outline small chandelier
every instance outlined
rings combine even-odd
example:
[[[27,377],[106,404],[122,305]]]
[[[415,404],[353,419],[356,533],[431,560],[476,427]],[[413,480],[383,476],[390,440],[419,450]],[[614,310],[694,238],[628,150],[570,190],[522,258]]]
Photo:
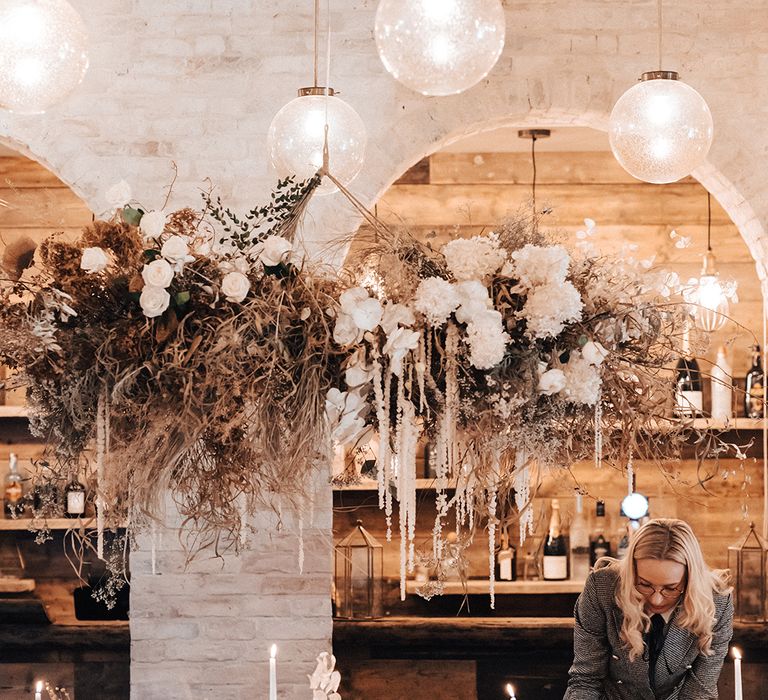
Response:
[[[708,332],[714,332],[723,327],[727,321],[730,309],[729,300],[737,301],[735,281],[722,281],[717,271],[715,257],[712,251],[711,242],[711,194],[707,192],[708,212],[707,237],[707,251],[704,255],[701,275],[698,280],[692,279],[692,287],[685,295],[687,301],[694,307],[693,312],[696,325],[701,329]]]
[[[374,34],[379,55],[387,71],[397,80],[409,88],[428,96],[443,96],[461,93],[475,85],[487,75],[499,59],[505,43],[505,18],[501,0],[381,0],[376,11]]]
[[[314,79],[313,86],[298,89],[298,97],[287,104],[275,115],[268,130],[267,143],[270,160],[280,178],[294,174],[299,181],[313,177],[324,165],[342,186],[348,185],[362,169],[367,138],[365,126],[361,118],[353,108],[337,97],[333,88],[318,86],[318,10],[319,0],[314,1]],[[332,180],[325,177],[315,192],[319,194],[330,194],[338,189]],[[330,58],[330,47],[327,48],[328,62]]]
[[[642,73],[641,82],[625,92],[614,105],[609,122],[609,138],[612,151],[617,160],[630,175],[644,181],[659,184],[674,182],[688,175],[706,159],[713,138],[713,125],[711,113],[705,101],[696,90],[679,80],[678,72],[661,70],[662,54],[662,0],[658,0],[658,70]]]
[[[87,32],[80,16],[66,0],[8,0],[0,8],[0,107],[20,114],[38,114],[62,100],[80,84],[88,68]]]

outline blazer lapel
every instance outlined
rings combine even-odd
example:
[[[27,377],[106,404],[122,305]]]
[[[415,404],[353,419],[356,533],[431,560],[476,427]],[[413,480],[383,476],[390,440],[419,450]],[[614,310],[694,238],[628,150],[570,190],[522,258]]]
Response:
[[[657,688],[661,687],[669,676],[679,671],[684,664],[691,646],[696,640],[695,635],[675,624],[682,607],[678,607],[670,621],[661,655],[664,663],[656,663],[654,682]]]

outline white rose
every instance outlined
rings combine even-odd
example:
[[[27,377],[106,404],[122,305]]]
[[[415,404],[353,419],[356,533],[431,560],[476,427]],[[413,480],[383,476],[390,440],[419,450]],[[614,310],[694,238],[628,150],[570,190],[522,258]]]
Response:
[[[339,299],[341,308],[343,312],[350,315],[357,304],[369,298],[369,294],[367,290],[361,287],[353,287],[342,293]]]
[[[173,269],[165,259],[157,259],[148,264],[144,265],[142,272],[142,277],[146,285],[163,288],[167,288],[172,282],[174,275]]]
[[[582,349],[582,356],[592,365],[596,367],[600,366],[608,354],[608,351],[598,342],[588,341]]]
[[[139,228],[145,238],[158,238],[164,231],[167,220],[167,215],[161,211],[149,211],[142,216],[139,224]]]
[[[232,302],[240,302],[244,300],[250,289],[250,282],[245,275],[237,271],[233,271],[226,274],[222,279],[221,290],[227,299]]]
[[[276,266],[285,261],[291,252],[293,247],[291,243],[282,237],[271,235],[263,241],[263,248],[258,258],[265,266],[272,267]]]
[[[178,235],[173,235],[165,241],[161,249],[161,255],[172,263],[177,271],[181,271],[185,262],[191,262],[194,258],[189,255],[188,245],[185,239]]]
[[[108,254],[101,247],[88,247],[83,250],[80,267],[81,269],[90,274],[100,272],[106,269],[110,261]]]
[[[539,379],[538,390],[540,394],[551,395],[558,393],[566,386],[566,377],[562,370],[558,369],[551,369],[541,374]]]
[[[132,195],[131,186],[124,180],[122,180],[111,186],[107,191],[105,197],[109,206],[113,209],[121,208],[130,202]]]
[[[163,288],[150,285],[145,285],[140,296],[140,304],[145,316],[151,318],[159,316],[168,308],[170,301],[170,294]]]

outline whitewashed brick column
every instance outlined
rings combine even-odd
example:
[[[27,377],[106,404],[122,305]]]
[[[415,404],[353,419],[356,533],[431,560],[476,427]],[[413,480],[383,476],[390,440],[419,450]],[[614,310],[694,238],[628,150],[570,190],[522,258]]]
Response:
[[[139,551],[132,554],[131,623],[131,700],[252,700],[267,698],[269,646],[278,644],[278,697],[282,700],[306,700],[309,696],[307,676],[313,669],[316,654],[331,649],[331,592],[332,550],[330,488],[326,487],[318,491],[313,523],[304,528],[304,573],[299,575],[299,545],[297,524],[288,516],[279,532],[273,512],[264,512],[249,524],[256,530],[248,535],[244,553],[216,558],[206,551],[187,565],[176,528],[161,529],[156,537],[156,574],[152,575],[151,534],[141,536]]]

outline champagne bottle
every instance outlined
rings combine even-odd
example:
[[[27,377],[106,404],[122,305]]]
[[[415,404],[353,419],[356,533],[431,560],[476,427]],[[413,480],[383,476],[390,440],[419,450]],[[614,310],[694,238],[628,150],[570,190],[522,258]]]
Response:
[[[5,516],[11,518],[20,516],[23,505],[23,490],[22,479],[17,470],[17,457],[15,453],[10,453],[9,458],[9,471],[5,478],[4,495],[4,510]]]
[[[697,360],[691,355],[688,328],[685,328],[683,343],[683,354],[678,361],[676,368],[675,414],[679,416],[692,417],[703,414],[703,398],[701,372]]]
[[[745,406],[745,415],[749,418],[763,418],[763,403],[765,398],[764,381],[764,373],[762,367],[760,346],[756,344],[752,346],[752,365],[746,377]]]
[[[571,578],[575,580],[584,581],[589,573],[590,567],[590,542],[586,519],[583,510],[582,495],[577,490],[576,495],[576,512],[571,523],[570,532],[571,574]]]
[[[724,349],[721,345],[718,349],[715,364],[711,371],[711,416],[716,421],[725,422],[733,419],[733,401],[732,368]]]
[[[590,539],[590,565],[594,566],[597,560],[605,556],[611,556],[611,547],[610,543],[605,537],[606,528],[605,509],[605,502],[598,500],[596,506],[595,528]]]
[[[68,518],[81,518],[85,513],[86,490],[84,485],[78,479],[76,474],[73,474],[71,481],[65,486],[65,516]]]
[[[496,579],[500,581],[515,581],[517,577],[516,574],[516,550],[514,546],[510,546],[507,530],[503,530],[501,534],[501,547],[496,556]]]
[[[552,499],[552,510],[547,537],[545,543],[543,561],[543,580],[567,580],[567,549],[565,539],[562,532],[559,500]]]

